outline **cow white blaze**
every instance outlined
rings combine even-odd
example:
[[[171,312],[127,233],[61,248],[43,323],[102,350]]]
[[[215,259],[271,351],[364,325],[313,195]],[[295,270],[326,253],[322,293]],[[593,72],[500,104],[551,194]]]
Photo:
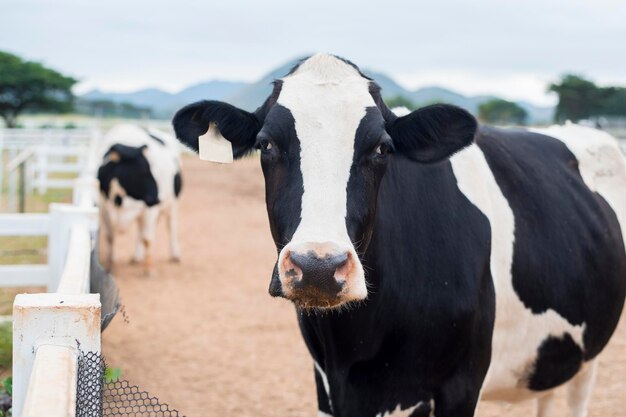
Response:
[[[344,252],[349,257],[346,266],[339,268],[335,276],[337,280],[346,282],[340,296],[343,302],[367,298],[367,291],[363,269],[348,234],[346,225],[347,203],[347,186],[353,160],[355,136],[358,127],[366,112],[366,108],[376,106],[369,92],[369,81],[361,76],[356,69],[333,56],[320,54],[307,60],[292,74],[284,78],[278,103],[290,111],[295,121],[295,128],[300,146],[300,162],[303,184],[301,208],[301,219],[291,241],[281,252],[278,263],[280,277],[285,294],[289,297],[290,285],[287,273],[292,266],[287,258],[292,251],[301,253],[314,252],[319,258]]]

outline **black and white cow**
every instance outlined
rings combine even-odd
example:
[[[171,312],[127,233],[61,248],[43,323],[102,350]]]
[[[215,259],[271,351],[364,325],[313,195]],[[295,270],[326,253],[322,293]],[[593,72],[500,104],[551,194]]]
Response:
[[[151,248],[155,238],[156,226],[159,216],[164,213],[167,217],[170,235],[171,260],[180,261],[180,249],[178,239],[177,222],[178,198],[182,185],[180,169],[180,158],[176,140],[155,129],[146,130],[134,125],[120,124],[109,130],[103,140],[103,160],[98,172],[101,194],[101,217],[108,251],[104,266],[110,270],[113,264],[113,245],[115,232],[125,232],[135,221],[138,225],[138,239],[132,262],[143,262],[146,273],[151,273],[152,267]]]
[[[450,105],[430,105],[399,118],[388,109],[381,98],[380,88],[348,61],[320,53],[305,60],[275,84],[273,93],[254,114],[217,101],[201,101],[179,110],[173,121],[177,137],[197,152],[199,138],[213,125],[232,145],[235,158],[260,148],[270,227],[279,254],[270,285],[270,294],[292,300],[297,307],[300,328],[314,361],[320,416],[417,416],[458,417],[473,416],[479,398],[510,401],[537,398],[538,416],[547,417],[554,389],[566,383],[572,416],[585,417],[597,358],[616,328],[626,294],[626,255],[622,228],[626,228],[626,164],[614,140],[602,132],[573,125],[534,131],[501,129],[478,125],[470,113]]]

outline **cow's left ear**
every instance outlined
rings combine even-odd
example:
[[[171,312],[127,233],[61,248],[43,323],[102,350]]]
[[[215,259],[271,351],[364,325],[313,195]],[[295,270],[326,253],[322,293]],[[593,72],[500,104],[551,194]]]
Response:
[[[442,161],[473,142],[477,127],[477,121],[469,112],[457,106],[441,104],[437,104],[418,109],[407,115],[390,120],[387,124],[386,128],[393,141],[396,152],[401,153],[418,162],[427,163]]]
[[[232,146],[234,159],[244,155],[252,149],[256,140],[256,136],[262,126],[255,115],[226,103],[217,101],[201,101],[186,106],[178,111],[173,119],[173,125],[177,138],[184,144],[196,152],[200,151],[198,138],[207,132],[211,124],[215,124],[220,133]]]

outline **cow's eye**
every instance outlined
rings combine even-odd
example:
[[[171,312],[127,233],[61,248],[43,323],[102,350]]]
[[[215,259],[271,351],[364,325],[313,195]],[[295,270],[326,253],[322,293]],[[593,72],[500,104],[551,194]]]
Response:
[[[262,151],[268,151],[272,149],[274,147],[273,146],[270,140],[266,139],[261,139],[258,143],[257,147]]]
[[[379,144],[375,151],[376,156],[383,156],[392,152],[392,147],[390,144],[386,142],[381,142],[383,143]]]

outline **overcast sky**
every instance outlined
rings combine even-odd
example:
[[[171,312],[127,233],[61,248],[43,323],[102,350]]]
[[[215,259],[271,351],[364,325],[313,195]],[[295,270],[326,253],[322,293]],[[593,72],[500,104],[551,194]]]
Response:
[[[292,0],[224,0],[220,1],[96,0],[0,0],[0,48],[43,63],[80,79],[79,92],[94,88],[123,91],[156,86],[173,92],[195,82],[216,79],[253,81],[288,59],[319,51],[345,56],[360,66],[387,73],[409,89],[433,84],[448,87],[466,94],[494,93],[511,99],[524,99],[540,104],[552,104],[555,98],[545,93],[546,84],[565,72],[581,73],[602,84],[626,84],[626,2],[615,0],[523,0],[408,1],[326,0],[304,1]]]

